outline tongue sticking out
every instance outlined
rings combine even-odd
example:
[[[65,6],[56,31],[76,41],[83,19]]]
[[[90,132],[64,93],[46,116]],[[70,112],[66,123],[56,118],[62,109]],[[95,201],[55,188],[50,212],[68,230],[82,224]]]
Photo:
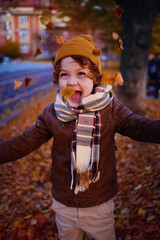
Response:
[[[71,98],[72,101],[75,102],[80,102],[81,100],[81,92],[79,91],[75,91],[75,93]]]

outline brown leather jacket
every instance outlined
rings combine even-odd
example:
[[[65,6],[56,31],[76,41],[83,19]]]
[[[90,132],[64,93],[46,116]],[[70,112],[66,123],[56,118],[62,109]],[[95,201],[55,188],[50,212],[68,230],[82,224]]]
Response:
[[[116,132],[129,137],[135,140],[146,142],[160,143],[160,120],[152,120],[140,117],[134,114],[115,98],[108,106],[101,110],[102,128],[100,146],[100,179],[95,183],[90,184],[89,189],[84,192],[74,194],[72,190],[70,190],[71,176],[70,164],[71,158],[71,144],[72,136],[75,124],[75,121],[64,123],[57,119],[54,109],[54,104],[52,103],[46,107],[42,113],[39,116],[35,125],[29,128],[21,135],[15,137],[7,141],[0,143],[0,163],[16,160],[28,154],[36,149],[51,138],[54,137],[52,152],[52,168],[51,172],[52,190],[53,197],[58,201],[70,207],[91,207],[102,203],[112,198],[118,191],[115,154],[115,145],[114,136]]]

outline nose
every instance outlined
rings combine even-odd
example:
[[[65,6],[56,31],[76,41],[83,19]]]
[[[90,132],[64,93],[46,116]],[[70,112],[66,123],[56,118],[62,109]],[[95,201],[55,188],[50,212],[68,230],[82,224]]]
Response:
[[[76,77],[74,76],[70,76],[70,78],[68,80],[67,85],[70,86],[76,86],[78,84],[77,81]]]

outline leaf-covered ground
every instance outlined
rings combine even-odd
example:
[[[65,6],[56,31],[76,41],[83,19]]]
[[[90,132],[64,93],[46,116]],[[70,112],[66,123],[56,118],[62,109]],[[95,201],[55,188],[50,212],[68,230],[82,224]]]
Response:
[[[34,152],[23,158],[12,163],[7,163],[0,166],[0,240],[58,240],[57,229],[55,225],[54,213],[50,209],[52,201],[50,177],[51,157],[50,152],[52,140],[50,141]],[[115,225],[117,240],[147,240],[151,239],[160,240],[160,182],[159,178],[160,162],[160,145],[147,143],[138,143],[128,138],[117,135],[116,140],[118,151],[116,152],[117,158],[117,165],[119,185],[119,192],[115,198],[115,217],[116,223]],[[35,103],[7,125],[0,128],[0,134],[2,140],[8,139],[18,134],[21,134],[24,130],[35,122],[37,116],[45,106],[53,100],[52,96],[38,103]],[[160,119],[160,101],[156,100],[147,100],[147,106],[145,116],[155,119]]]

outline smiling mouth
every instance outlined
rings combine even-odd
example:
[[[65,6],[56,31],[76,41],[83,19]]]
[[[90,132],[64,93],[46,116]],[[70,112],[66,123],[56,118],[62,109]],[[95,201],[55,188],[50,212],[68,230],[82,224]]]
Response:
[[[75,91],[75,93],[71,98],[71,99],[74,103],[75,101],[76,103],[81,101],[82,92],[80,91]]]

